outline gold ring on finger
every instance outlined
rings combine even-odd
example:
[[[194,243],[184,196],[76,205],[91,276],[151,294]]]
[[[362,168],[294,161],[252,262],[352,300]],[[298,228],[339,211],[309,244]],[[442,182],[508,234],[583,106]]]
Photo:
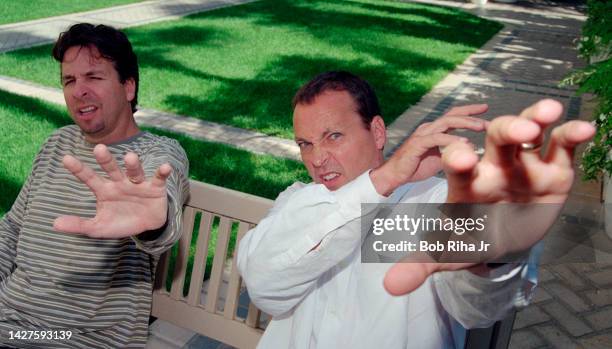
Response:
[[[129,181],[135,184],[139,184],[141,181],[140,182],[139,178],[131,177],[129,176],[127,177]]]
[[[542,146],[542,143],[534,143],[529,142],[525,143],[521,143],[520,145],[520,149],[523,151],[530,152],[538,152]]]

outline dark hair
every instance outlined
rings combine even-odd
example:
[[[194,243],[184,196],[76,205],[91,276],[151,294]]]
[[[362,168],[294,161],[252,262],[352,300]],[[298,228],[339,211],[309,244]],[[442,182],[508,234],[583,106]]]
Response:
[[[133,78],[135,82],[135,91],[134,98],[131,102],[132,112],[136,111],[139,80],[139,75],[137,58],[127,37],[124,33],[112,27],[104,25],[94,25],[87,23],[80,23],[71,26],[67,31],[61,33],[53,48],[52,53],[53,57],[61,63],[67,50],[73,46],[88,47],[95,46],[103,58],[110,60],[118,74],[121,83],[125,83],[129,78]]]
[[[369,129],[371,122],[375,116],[381,114],[378,99],[372,87],[363,79],[347,71],[330,71],[318,75],[301,87],[293,98],[292,104],[294,108],[299,104],[309,104],[313,102],[316,97],[329,90],[338,91],[345,91],[349,93],[357,106],[357,110],[366,128]]]

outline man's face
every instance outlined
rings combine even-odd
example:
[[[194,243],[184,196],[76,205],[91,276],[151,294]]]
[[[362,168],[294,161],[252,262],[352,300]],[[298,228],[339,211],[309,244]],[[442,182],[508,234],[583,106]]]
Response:
[[[84,131],[87,140],[93,143],[113,143],[125,138],[132,122],[132,114],[130,102],[134,97],[135,85],[133,79],[128,79],[125,83],[121,83],[118,74],[111,61],[101,56],[97,48],[93,46],[87,47],[74,46],[68,49],[61,64],[63,91],[68,110],[75,123]]]
[[[330,190],[336,190],[357,177],[368,169],[380,166],[383,161],[382,150],[386,139],[384,123],[380,116],[376,116],[372,122],[368,131],[357,111],[357,106],[348,92],[328,90],[316,97],[311,104],[299,104],[295,107],[293,120],[295,137],[296,142],[300,148],[302,160],[314,182],[323,184]]]

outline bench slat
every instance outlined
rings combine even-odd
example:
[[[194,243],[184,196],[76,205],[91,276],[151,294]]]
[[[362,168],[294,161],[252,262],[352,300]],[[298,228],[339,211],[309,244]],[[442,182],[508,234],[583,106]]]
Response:
[[[178,243],[180,252],[176,262],[179,269],[175,269],[171,295],[166,289],[171,251],[164,253],[159,259],[153,295],[152,316],[159,318],[239,348],[254,348],[262,332],[259,324],[262,312],[250,303],[247,318],[243,320],[235,315],[241,281],[235,270],[236,263],[234,259],[228,287],[229,291],[224,311],[217,311],[217,306],[231,231],[232,221],[244,222],[252,227],[264,217],[273,204],[271,200],[191,180],[190,185],[190,197],[184,208],[184,215],[189,210],[193,210],[192,217],[184,217],[183,239]],[[205,304],[200,304],[201,300],[203,277],[205,270],[212,223],[217,215],[220,219],[219,233],[215,255],[220,257],[213,261],[213,269]],[[181,296],[184,286],[184,278],[187,271],[187,259],[180,256],[188,256],[193,229],[186,225],[193,224],[196,212],[202,212],[202,217],[198,232],[192,279],[187,298]],[[239,224],[239,234],[244,233],[244,224]],[[231,309],[233,318],[227,318]]]
[[[232,260],[232,264],[227,295],[225,304],[224,309],[224,317],[231,320],[235,318],[240,293],[240,289],[241,279],[237,267],[237,250],[235,250]],[[239,242],[250,228],[250,224],[243,222],[239,223],[237,238],[236,239],[236,246],[238,246]]]
[[[169,259],[170,253],[167,252],[162,254],[158,262],[155,281],[154,290],[163,294],[168,294],[166,287],[166,283],[170,260]]]
[[[208,292],[206,302],[206,310],[213,313],[216,312],[216,309],[218,302],[219,291],[222,283],[223,274],[223,270],[226,258],[228,245],[231,232],[231,221],[229,218],[221,216],[218,228],[217,239],[211,277],[209,281]]]
[[[256,308],[252,301],[249,305],[247,317],[245,321],[246,325],[249,327],[254,328],[258,328],[260,324],[259,323],[261,312],[258,308]]]
[[[194,258],[194,264],[187,301],[190,306],[195,306],[200,304],[201,298],[202,288],[206,266],[206,262],[208,254],[208,247],[212,228],[213,214],[206,212],[202,212],[198,233],[198,237],[196,245],[196,252]]]
[[[185,207],[183,214],[183,230],[181,239],[179,240],[177,256],[175,262],[173,278],[170,295],[173,299],[178,300],[183,298],[183,290],[187,268],[190,246],[196,211],[190,207]]]

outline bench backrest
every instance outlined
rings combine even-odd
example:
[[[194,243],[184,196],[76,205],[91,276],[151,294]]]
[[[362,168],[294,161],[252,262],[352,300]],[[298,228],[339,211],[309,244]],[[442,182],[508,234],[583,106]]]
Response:
[[[236,268],[235,253],[231,263],[227,263],[227,252],[233,225],[238,225],[236,248],[242,236],[265,216],[272,206],[273,201],[244,193],[195,181],[190,181],[190,198],[184,208],[182,236],[178,244],[178,249],[173,270],[170,291],[165,290],[169,271],[170,251],[161,256],[158,266],[153,295],[152,316],[169,322],[239,348],[254,348],[263,332],[258,323],[262,312],[249,303],[246,319],[236,315],[242,281]],[[199,226],[195,227],[198,232],[194,261],[187,296],[183,292],[194,225],[197,213],[200,213]],[[204,287],[204,276],[209,245],[215,217],[218,217],[216,245],[209,282]],[[229,277],[224,281],[224,268],[230,268]],[[205,299],[201,298],[204,290],[206,294]]]
[[[233,224],[238,224],[236,243],[236,249],[241,238],[264,217],[272,206],[274,201],[236,191],[195,181],[190,181],[190,198],[183,210],[183,233],[179,241],[170,290],[165,287],[169,272],[170,251],[164,254],[159,261],[153,295],[152,316],[175,324],[228,344],[238,348],[255,348],[263,332],[259,323],[262,313],[250,302],[245,319],[236,315],[242,281],[237,271],[235,254],[231,262],[227,287],[222,287],[227,254]],[[465,348],[507,348],[514,318],[514,313],[505,320],[489,328],[468,331],[466,338]],[[214,217],[219,217],[215,250],[210,279],[206,288],[206,300],[201,299],[207,257]],[[183,293],[193,230],[198,212],[202,214],[199,221],[197,242],[189,289],[187,295]]]

